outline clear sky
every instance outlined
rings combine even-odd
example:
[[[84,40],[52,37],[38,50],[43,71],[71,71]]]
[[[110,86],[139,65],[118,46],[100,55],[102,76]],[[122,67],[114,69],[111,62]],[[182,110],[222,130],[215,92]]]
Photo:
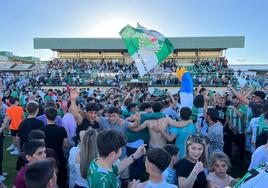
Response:
[[[15,55],[28,56],[35,56],[39,57],[39,51],[33,49],[33,37],[120,37],[118,33],[125,25],[129,24],[133,26],[138,22],[149,29],[154,29],[169,37],[216,36],[235,36],[240,35],[245,36],[245,49],[228,49],[226,55],[230,63],[241,63],[241,62],[258,64],[263,63],[268,64],[268,1],[264,0],[156,0],[97,0],[93,1],[87,0],[1,0],[0,7],[0,51],[12,51]],[[50,51],[41,50],[41,59],[47,59],[53,55]]]

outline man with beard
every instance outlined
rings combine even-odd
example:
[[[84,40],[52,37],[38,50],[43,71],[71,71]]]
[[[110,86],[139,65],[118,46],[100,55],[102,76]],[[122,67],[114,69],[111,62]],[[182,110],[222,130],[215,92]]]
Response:
[[[264,104],[266,95],[263,91],[258,90],[254,92],[250,100],[246,97],[242,95],[242,94],[238,92],[230,85],[228,85],[228,87],[233,93],[237,98],[241,100],[241,103],[249,106],[252,112],[253,116],[254,117],[252,118],[257,117],[262,113],[261,108],[262,110],[262,105]]]

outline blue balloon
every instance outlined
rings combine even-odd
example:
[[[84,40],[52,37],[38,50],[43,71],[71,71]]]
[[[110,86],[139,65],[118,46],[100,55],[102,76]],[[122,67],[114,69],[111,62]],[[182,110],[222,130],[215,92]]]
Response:
[[[189,72],[185,72],[182,77],[182,81],[181,85],[180,92],[184,92],[189,93],[193,92],[193,81],[192,76]]]

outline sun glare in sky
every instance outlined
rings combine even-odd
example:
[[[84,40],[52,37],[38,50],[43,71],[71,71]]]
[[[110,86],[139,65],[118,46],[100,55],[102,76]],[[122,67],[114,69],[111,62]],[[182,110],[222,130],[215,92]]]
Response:
[[[124,27],[128,24],[130,24],[128,20],[123,18],[118,18],[112,18],[94,25],[89,29],[89,31],[83,36],[92,37],[120,37],[119,33],[123,27]],[[131,23],[133,27],[136,27],[136,23]]]

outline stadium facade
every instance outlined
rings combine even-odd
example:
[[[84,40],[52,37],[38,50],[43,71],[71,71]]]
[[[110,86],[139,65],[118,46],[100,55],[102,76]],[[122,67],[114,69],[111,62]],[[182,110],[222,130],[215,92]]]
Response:
[[[51,49],[52,51],[57,52],[57,57],[61,59],[75,59],[79,58],[88,59],[122,59],[125,61],[131,60],[128,54],[124,44],[121,38],[34,38],[33,42],[34,44],[34,49]],[[224,56],[224,51],[229,48],[244,48],[245,44],[245,36],[221,36],[219,37],[171,37],[169,38],[171,42],[174,46],[174,53],[169,56],[168,59],[177,59],[218,58]]]

